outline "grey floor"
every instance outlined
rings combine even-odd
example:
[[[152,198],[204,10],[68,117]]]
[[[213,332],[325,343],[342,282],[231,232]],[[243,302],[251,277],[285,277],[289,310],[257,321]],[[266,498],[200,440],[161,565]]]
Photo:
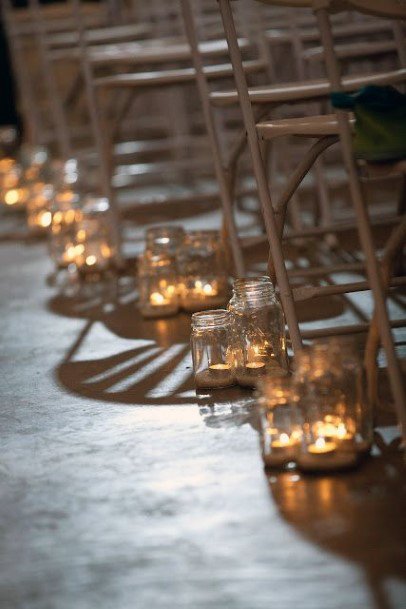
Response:
[[[268,609],[275,606],[279,609],[402,609],[406,607],[405,478],[390,401],[382,399],[379,432],[372,457],[356,472],[336,476],[306,477],[296,473],[265,475],[258,446],[257,421],[250,391],[232,390],[196,395],[190,375],[189,318],[142,322],[124,285],[119,305],[102,305],[97,297],[69,301],[46,283],[52,269],[44,244],[22,240],[16,231],[0,242],[1,428],[0,475],[0,606],[5,609]],[[356,309],[336,309],[334,319],[346,320]],[[354,296],[354,302],[366,313],[371,303]],[[392,302],[396,317],[400,303]]]

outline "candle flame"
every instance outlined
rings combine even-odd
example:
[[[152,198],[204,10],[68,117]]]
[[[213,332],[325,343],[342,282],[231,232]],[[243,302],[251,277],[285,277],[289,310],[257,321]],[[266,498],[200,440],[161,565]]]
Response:
[[[52,218],[51,212],[45,212],[40,216],[39,220],[39,224],[44,228],[50,226]]]
[[[86,257],[86,263],[88,266],[92,266],[96,264],[97,260],[96,256],[94,255],[90,255]]]
[[[151,304],[156,305],[162,305],[166,303],[166,299],[165,298],[161,293],[157,292],[153,292],[150,296],[150,300]]]
[[[286,445],[288,445],[290,443],[290,439],[288,434],[284,433],[283,432],[280,436],[280,440],[281,444]]]
[[[326,443],[324,438],[319,437],[319,438],[316,439],[315,444],[317,448],[324,448]]]
[[[203,293],[206,295],[213,295],[214,293],[214,289],[212,285],[210,284],[205,284],[203,287]]]
[[[342,423],[338,425],[336,434],[338,439],[344,439],[347,434],[347,430],[345,425],[343,424],[345,423]]]
[[[17,189],[13,189],[8,191],[5,195],[5,202],[6,204],[11,206],[16,204],[19,200],[19,193]]]

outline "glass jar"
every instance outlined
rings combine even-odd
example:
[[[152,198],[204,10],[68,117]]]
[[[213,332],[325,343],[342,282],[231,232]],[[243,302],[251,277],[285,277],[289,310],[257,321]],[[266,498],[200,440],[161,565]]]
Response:
[[[76,252],[76,242],[77,224],[81,219],[81,212],[78,194],[68,189],[56,194],[54,200],[51,210],[52,219],[49,235],[49,249],[51,257],[59,269],[65,268],[75,262]]]
[[[260,436],[263,461],[266,467],[284,468],[295,464],[300,446],[302,434],[302,427],[297,404],[297,395],[290,376],[286,375],[282,377],[265,377],[258,382],[258,402],[260,414],[261,428]]]
[[[177,287],[177,275],[176,262],[174,257],[164,253],[158,254],[153,254],[149,252],[145,252],[138,258],[139,292],[139,308],[142,315],[147,318],[167,317],[176,314],[179,309],[179,301]]]
[[[181,306],[185,311],[192,312],[219,307],[225,304],[228,288],[228,277],[224,265],[225,255],[220,236],[217,231],[193,231],[186,234],[178,258],[178,263],[180,278],[180,290]]]
[[[234,384],[233,365],[233,357],[231,343],[231,316],[227,310],[221,309],[193,313],[192,318],[192,330],[191,341],[194,373],[196,388],[212,388],[227,387]]]
[[[24,207],[27,201],[29,193],[28,189],[22,185],[22,168],[13,158],[4,158],[0,160],[0,194],[2,203],[9,208],[16,209],[20,209]]]
[[[368,453],[373,443],[373,413],[366,394],[366,375],[360,355],[353,340],[349,340],[333,338],[329,342],[330,350],[336,353],[336,358],[339,362],[340,370],[338,381],[345,403],[348,421],[347,425],[355,430],[355,439],[356,449],[358,453],[363,454]]]
[[[156,254],[159,253],[166,253],[176,257],[182,245],[185,234],[184,229],[180,226],[155,226],[146,230],[146,251]]]
[[[250,279],[239,279],[234,282],[233,295],[229,303],[228,308],[232,315],[233,341],[236,382],[243,386],[255,386],[258,379],[264,375],[273,376],[280,376],[288,372],[288,364],[286,348],[286,338],[284,314],[269,277],[264,276]]]
[[[115,251],[111,228],[112,223],[111,212],[108,199],[103,197],[89,196],[85,200],[81,211],[80,218],[76,223],[75,252],[75,263],[79,272],[82,276],[94,279],[98,279],[100,275],[111,269],[114,264]]]
[[[316,343],[309,349],[299,354],[295,373],[297,389],[300,395],[299,404],[303,419],[303,439],[297,463],[300,468],[306,471],[331,471],[352,468],[358,461],[356,412],[354,401],[350,398],[345,389],[345,372],[343,368],[342,354],[333,341],[320,343]]]
[[[38,235],[46,233],[51,225],[52,217],[51,210],[54,194],[52,185],[39,183],[32,189],[26,205],[28,227],[31,232]]]

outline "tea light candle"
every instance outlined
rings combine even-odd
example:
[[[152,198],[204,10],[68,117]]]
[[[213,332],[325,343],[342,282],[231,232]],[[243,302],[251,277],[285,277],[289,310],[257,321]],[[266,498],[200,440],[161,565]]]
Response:
[[[321,455],[330,454],[336,450],[336,443],[332,441],[327,441],[322,437],[316,439],[315,443],[308,445],[308,452],[312,454],[316,455],[323,454]]]
[[[165,297],[162,293],[158,292],[152,292],[150,296],[150,302],[152,306],[160,306],[165,305],[170,303],[170,300],[166,298]]]
[[[25,188],[12,188],[14,189],[7,190],[4,194],[4,203],[9,207],[22,207],[26,203],[28,195],[28,190]]]
[[[259,371],[263,371],[261,370],[265,367],[265,363],[263,362],[248,362],[246,365],[246,369],[254,374],[255,374]]]
[[[265,362],[254,361],[252,362],[247,362],[243,369],[238,370],[237,380],[240,385],[244,386],[251,387],[255,386],[256,382],[259,378],[265,374],[266,370],[266,366]]]
[[[234,382],[231,365],[227,363],[218,363],[216,364],[211,364],[208,369],[197,373],[195,376],[195,382],[197,387],[206,388],[214,388],[232,386]]]
[[[178,309],[177,299],[173,297],[174,292],[169,289],[174,286],[168,286],[168,289],[163,290],[162,292],[158,291],[154,291],[150,294],[147,302],[142,304],[141,310],[143,317],[152,319],[154,318],[170,316],[177,313]]]
[[[220,293],[219,286],[217,281],[207,281],[200,279],[196,279],[190,288],[184,284],[179,287],[182,294],[182,307],[187,311],[192,312],[220,306],[224,303],[224,295]]]
[[[295,461],[299,444],[298,438],[295,436],[290,436],[286,433],[281,433],[278,438],[271,438],[267,450],[265,446],[263,453],[263,459],[266,466],[273,467],[281,467]]]
[[[307,446],[307,452],[303,452],[299,453],[297,461],[299,467],[305,471],[331,471],[345,469],[352,467],[357,463],[357,455],[355,451],[345,451],[339,450],[339,445],[334,441],[326,440],[320,436],[315,442]]]

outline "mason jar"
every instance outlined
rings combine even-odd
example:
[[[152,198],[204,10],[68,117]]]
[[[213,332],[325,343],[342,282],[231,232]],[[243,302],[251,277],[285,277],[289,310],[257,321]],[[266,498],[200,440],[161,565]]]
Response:
[[[31,191],[31,193],[27,200],[26,207],[28,229],[34,234],[40,235],[48,232],[52,219],[51,209],[54,195],[53,187],[49,184],[38,183]]]
[[[76,223],[75,248],[75,263],[80,274],[86,277],[96,279],[109,270],[114,266],[115,256],[115,251],[112,233],[112,222],[111,211],[108,199],[103,197],[89,196],[85,200],[81,210],[80,217]]]
[[[227,387],[234,384],[233,363],[233,356],[231,342],[231,317],[229,311],[222,309],[197,312],[192,315],[192,326],[191,341],[194,375],[196,387],[201,388],[212,388]]]
[[[23,174],[21,165],[14,159],[9,157],[0,159],[0,193],[1,201],[7,208],[14,209],[22,209],[26,204],[29,194],[29,190],[22,184],[22,176]]]
[[[229,303],[228,308],[232,316],[233,344],[234,351],[235,373],[238,384],[245,386],[255,386],[258,379],[265,375],[272,376],[280,376],[288,372],[288,362],[287,358],[285,322],[283,311],[268,276],[235,280],[233,288],[233,295]]]
[[[333,341],[314,343],[311,347],[299,354],[295,374],[299,397],[299,405],[303,419],[303,438],[297,462],[299,467],[305,471],[335,471],[354,467],[358,461],[356,409],[354,402],[345,389],[343,362],[342,354]]]
[[[79,195],[72,190],[66,189],[56,193],[51,209],[51,224],[49,234],[49,249],[51,257],[59,269],[65,268],[75,262],[75,258],[77,254],[76,247],[77,224],[81,219],[82,215],[81,213]]]
[[[336,357],[339,361],[340,371],[339,377],[337,381],[340,386],[342,394],[344,397],[348,422],[347,426],[354,428],[355,432],[355,442],[357,452],[361,454],[369,452],[373,442],[373,412],[367,396],[366,387],[367,387],[366,374],[360,355],[353,340],[332,338],[329,342],[330,349],[336,353]]]
[[[166,253],[176,257],[182,245],[185,233],[183,228],[181,226],[173,225],[171,226],[156,226],[148,228],[146,232],[146,251],[156,254],[161,253]]]
[[[258,391],[257,396],[261,425],[260,437],[262,456],[265,466],[273,468],[282,468],[295,465],[302,437],[302,425],[297,403],[297,395],[291,376],[285,375],[280,377],[265,377],[258,382]]]
[[[155,254],[147,251],[140,255],[138,261],[139,291],[139,309],[144,318],[154,318],[171,316],[177,313],[179,309],[179,301],[177,287],[177,271],[175,257],[163,253]]]
[[[225,267],[225,254],[220,236],[217,231],[193,231],[186,234],[178,258],[178,263],[180,279],[180,290],[181,306],[185,311],[192,312],[219,307],[225,304],[228,290],[228,277]]]

